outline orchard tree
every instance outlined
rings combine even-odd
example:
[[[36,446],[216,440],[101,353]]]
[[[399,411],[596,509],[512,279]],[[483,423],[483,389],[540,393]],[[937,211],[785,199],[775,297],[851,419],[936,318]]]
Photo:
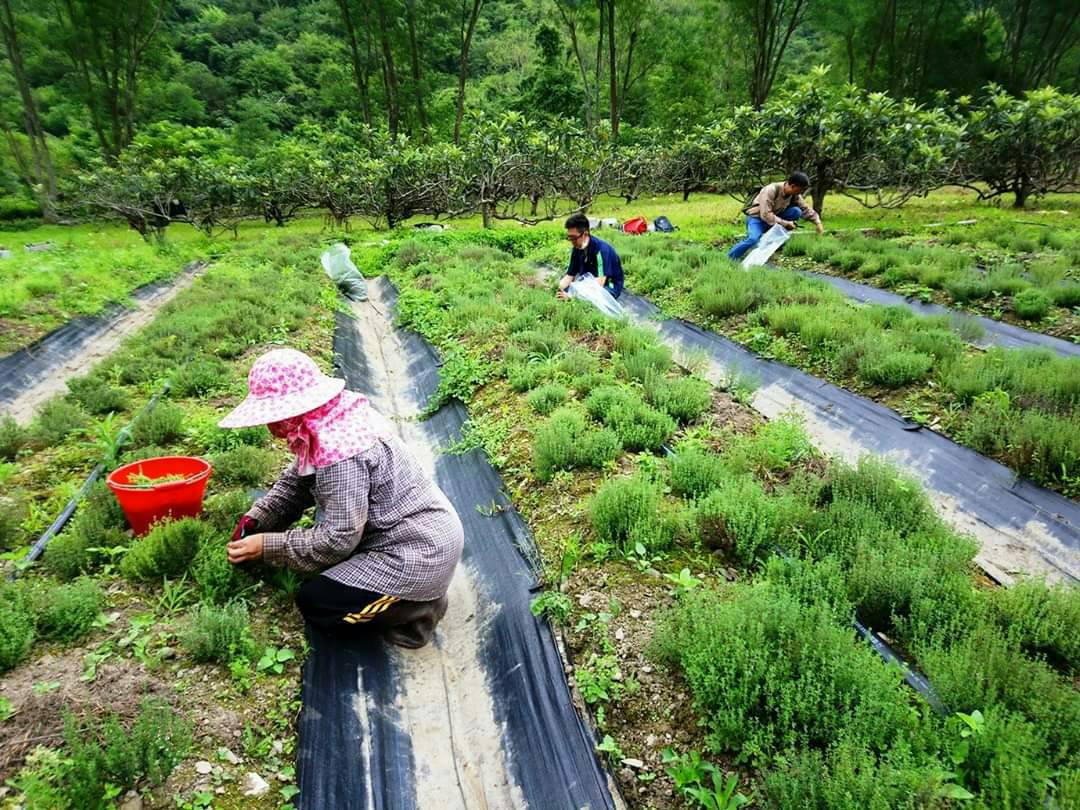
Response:
[[[954,178],[964,129],[941,109],[925,109],[909,100],[897,101],[882,93],[867,93],[852,86],[837,87],[826,82],[827,69],[819,67],[797,80],[792,87],[764,106],[745,146],[744,165],[755,159],[760,160],[760,179],[797,170],[807,171],[812,182],[811,193],[815,210],[822,213],[826,196],[833,191],[843,193],[870,207],[897,207],[916,195],[924,194]]]
[[[966,109],[967,142],[963,162],[963,175],[969,183],[982,183],[976,189],[982,200],[1013,194],[1014,208],[1023,208],[1031,196],[1038,197],[1051,192],[1076,191],[1080,180],[1080,96],[1062,93],[1051,87],[1026,92],[1022,97],[1011,96],[999,86],[990,85],[980,103],[972,107],[968,98],[959,98],[959,108]]]

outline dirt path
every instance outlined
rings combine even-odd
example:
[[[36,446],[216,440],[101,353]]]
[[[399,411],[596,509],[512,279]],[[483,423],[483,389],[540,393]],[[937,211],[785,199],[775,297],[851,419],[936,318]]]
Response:
[[[474,582],[475,574],[464,564],[460,566],[449,590],[449,609],[439,628],[435,643],[418,651],[393,650],[402,672],[400,717],[412,744],[416,764],[415,785],[418,807],[436,810],[478,810],[527,807],[525,800],[509,771],[502,746],[502,733],[480,661],[480,638],[498,606],[480,603]],[[370,301],[352,305],[364,357],[378,388],[365,392],[379,410],[394,421],[400,435],[434,477],[437,448],[433,447],[416,419],[424,406],[414,398],[409,381],[407,355],[392,327],[382,284],[369,285]]]
[[[149,288],[146,294],[134,296],[134,306],[81,331],[77,336],[67,336],[55,350],[49,344],[49,335],[35,346],[15,353],[20,361],[18,370],[13,372],[19,393],[5,401],[4,411],[22,425],[28,423],[40,405],[57,394],[66,392],[66,380],[84,372],[116,350],[123,340],[150,322],[161,308],[194,282],[206,268],[206,263],[198,263],[191,266],[170,285]]]

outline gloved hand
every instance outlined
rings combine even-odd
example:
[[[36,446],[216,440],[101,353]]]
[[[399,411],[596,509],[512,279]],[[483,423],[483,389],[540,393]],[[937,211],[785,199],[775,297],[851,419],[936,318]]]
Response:
[[[258,521],[249,515],[245,514],[240,519],[232,536],[231,540],[236,541],[254,532],[258,526]]]

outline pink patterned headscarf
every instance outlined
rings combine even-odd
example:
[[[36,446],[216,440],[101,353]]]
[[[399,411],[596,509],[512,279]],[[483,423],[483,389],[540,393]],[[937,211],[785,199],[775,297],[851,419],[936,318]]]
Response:
[[[301,474],[310,474],[315,470],[361,454],[392,430],[387,420],[372,407],[368,399],[362,395],[351,391],[343,391],[328,402],[302,415],[270,424],[269,428],[275,436],[285,439],[297,459],[297,471]]]

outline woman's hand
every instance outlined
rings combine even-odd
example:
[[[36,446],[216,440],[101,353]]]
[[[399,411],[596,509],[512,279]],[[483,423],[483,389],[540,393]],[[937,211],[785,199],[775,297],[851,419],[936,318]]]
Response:
[[[254,534],[228,543],[227,548],[229,563],[236,564],[252,560],[260,560],[263,555],[263,541],[262,534]]]

